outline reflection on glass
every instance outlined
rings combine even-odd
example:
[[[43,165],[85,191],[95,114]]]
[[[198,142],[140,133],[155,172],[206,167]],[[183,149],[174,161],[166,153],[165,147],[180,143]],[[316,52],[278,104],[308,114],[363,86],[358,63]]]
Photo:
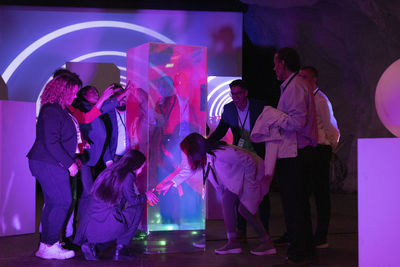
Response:
[[[128,73],[132,73],[132,79],[137,88],[128,101],[128,124],[131,146],[144,152],[147,157],[147,170],[143,175],[147,175],[147,179],[137,179],[147,181],[146,185],[138,185],[139,190],[143,190],[153,188],[177,168],[181,161],[181,153],[179,145],[185,136],[192,132],[197,132],[204,135],[206,123],[206,86],[207,82],[206,71],[206,55],[204,47],[150,43],[128,51]],[[202,186],[202,177],[193,177],[189,182],[178,188],[173,188],[164,196],[160,196],[159,205],[147,208],[147,231],[152,237],[156,236],[155,232],[170,232],[177,236],[191,237],[202,234],[205,227],[205,204],[201,196]],[[172,245],[167,238],[160,238],[150,246],[164,246],[168,247]],[[188,234],[176,234],[176,231],[188,231]]]

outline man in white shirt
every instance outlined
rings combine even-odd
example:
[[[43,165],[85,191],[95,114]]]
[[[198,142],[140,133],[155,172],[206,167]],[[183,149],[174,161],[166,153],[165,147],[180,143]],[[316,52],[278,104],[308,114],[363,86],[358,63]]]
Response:
[[[283,81],[281,88],[281,96],[278,104],[277,109],[287,114],[284,118],[275,124],[279,129],[282,139],[279,151],[277,156],[276,169],[277,184],[281,195],[282,203],[289,240],[289,246],[287,252],[287,260],[281,266],[293,265],[300,266],[308,266],[307,260],[314,256],[314,249],[312,239],[312,233],[310,209],[308,195],[308,187],[312,169],[314,148],[317,144],[317,130],[315,114],[315,109],[309,83],[297,74],[300,68],[300,59],[298,53],[292,48],[286,47],[279,50],[274,57],[274,68],[278,80]]]
[[[330,199],[329,181],[330,161],[332,157],[332,152],[337,146],[340,134],[335,117],[334,117],[331,104],[327,96],[317,87],[318,72],[313,66],[307,66],[300,69],[299,75],[309,82],[311,86],[310,89],[314,97],[318,130],[318,145],[315,152],[315,164],[311,184],[311,190],[315,198],[317,214],[317,227],[314,236],[314,243],[317,248],[328,248],[327,236],[331,210]]]

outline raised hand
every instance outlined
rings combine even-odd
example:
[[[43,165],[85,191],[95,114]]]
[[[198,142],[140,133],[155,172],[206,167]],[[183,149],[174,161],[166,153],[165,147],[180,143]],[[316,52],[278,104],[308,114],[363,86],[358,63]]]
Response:
[[[102,95],[97,102],[96,105],[97,108],[100,109],[104,102],[113,95],[114,91],[113,90],[113,85],[111,85],[105,89]]]
[[[100,99],[103,98],[107,99],[112,96],[114,92],[113,87],[112,85],[108,86],[103,92],[102,97],[101,95]]]

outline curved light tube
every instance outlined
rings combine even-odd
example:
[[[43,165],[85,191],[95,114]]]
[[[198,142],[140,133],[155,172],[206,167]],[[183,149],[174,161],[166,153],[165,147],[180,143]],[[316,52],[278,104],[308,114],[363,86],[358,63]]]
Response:
[[[175,42],[163,35],[157,32],[147,28],[135,24],[123,22],[115,21],[93,21],[89,22],[78,23],[64,27],[45,35],[30,45],[21,52],[10,64],[3,73],[2,78],[6,84],[16,69],[21,65],[23,61],[38,49],[42,46],[51,41],[59,37],[72,32],[85,29],[102,27],[121,28],[135,31],[143,33],[153,37],[166,43],[175,43]]]

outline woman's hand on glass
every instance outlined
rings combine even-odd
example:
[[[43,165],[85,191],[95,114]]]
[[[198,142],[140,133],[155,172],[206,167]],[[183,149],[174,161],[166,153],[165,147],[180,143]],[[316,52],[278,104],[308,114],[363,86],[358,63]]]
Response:
[[[158,184],[156,187],[157,192],[161,195],[162,191],[164,196],[170,189],[174,184],[172,181],[166,181],[168,182],[163,182]]]
[[[154,188],[146,192],[145,193],[147,200],[148,204],[152,206],[156,205],[159,201],[158,197],[157,196],[154,192],[155,189]]]

